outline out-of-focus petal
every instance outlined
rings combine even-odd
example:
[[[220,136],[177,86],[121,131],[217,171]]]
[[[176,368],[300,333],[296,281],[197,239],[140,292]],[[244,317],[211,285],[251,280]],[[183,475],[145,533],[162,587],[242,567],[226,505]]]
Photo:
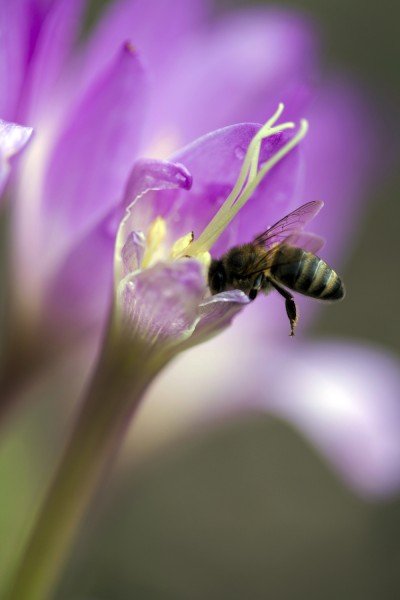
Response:
[[[400,490],[400,363],[396,358],[370,346],[331,341],[305,344],[268,347],[268,340],[262,345],[251,338],[251,342],[232,328],[211,342],[182,355],[159,378],[151,389],[133,433],[148,447],[189,431],[191,427],[228,417],[238,411],[261,410],[280,416],[290,422],[310,439],[348,484],[361,494],[368,496],[384,496]]]
[[[151,217],[160,216],[167,218],[173,240],[193,230],[195,237],[199,235],[229,195],[238,177],[248,145],[260,126],[255,124],[244,123],[227,127],[208,134],[188,146],[171,158],[175,162],[184,164],[193,177],[193,184],[189,192],[183,190],[163,191],[151,193],[145,202],[138,202],[133,212],[138,229],[145,229],[150,217],[146,207],[152,207]],[[278,219],[292,204],[301,180],[299,173],[300,164],[298,151],[294,150],[269,173],[257,188],[248,204],[240,212],[212,249],[213,254],[219,255],[235,243],[247,242],[254,235]],[[291,134],[284,132],[267,139],[263,144],[260,157],[260,163],[264,162],[279,150]]]
[[[77,330],[83,332],[104,321],[112,299],[113,271],[113,259],[115,236],[108,226],[108,219],[104,219],[101,223],[97,224],[81,241],[74,246],[51,278],[48,278],[44,308],[48,322],[56,327],[59,322],[70,325],[70,334],[75,335]]]
[[[312,224],[312,228],[327,240],[323,253],[324,258],[335,263],[345,254],[357,225],[357,216],[360,210],[360,203],[365,202],[369,185],[378,175],[377,163],[381,144],[380,134],[374,127],[373,120],[366,106],[365,99],[349,85],[342,83],[325,84],[307,114],[311,124],[309,132],[302,145],[306,167],[302,200],[320,199],[325,202],[325,206]]]
[[[31,127],[26,127],[0,119],[0,195],[4,187],[10,168],[9,159],[23,148],[31,136],[33,131]]]
[[[301,117],[303,109],[309,100],[312,82],[315,78],[317,49],[315,32],[309,21],[294,13],[272,9],[247,9],[222,18],[190,38],[178,49],[164,78],[159,79],[149,122],[152,129],[148,134],[149,139],[153,131],[154,146],[158,145],[160,137],[170,138],[178,147],[209,131],[232,123],[253,120],[263,123],[281,101],[286,103],[288,119]],[[174,91],[179,85],[179,95]]]
[[[197,25],[203,21],[207,3],[202,0],[173,0],[120,0],[109,5],[89,41],[85,59],[85,64],[83,72],[85,80],[92,78],[107,64],[121,43],[129,39],[140,52],[146,65],[151,72],[159,74],[164,68],[164,63],[172,53],[173,49],[181,44],[184,37]]]
[[[25,145],[31,136],[33,129],[30,127],[23,126],[0,119],[0,151],[4,157],[9,158],[19,152]]]
[[[53,105],[60,103],[61,98],[54,96],[54,86],[65,74],[64,69],[72,56],[73,46],[79,32],[82,22],[83,11],[87,0],[58,0],[51,4],[42,25],[35,45],[34,52],[29,65],[29,74],[25,85],[22,110],[25,118],[31,120],[38,117],[47,111],[58,109]]]
[[[137,56],[129,45],[125,45],[110,68],[99,78],[76,108],[57,144],[47,174],[42,211],[43,218],[48,223],[52,238],[46,242],[52,244],[54,254],[64,244],[71,245],[105,216],[119,202],[140,141],[141,128],[145,101],[145,89],[144,75]]]
[[[24,88],[29,71],[33,54],[51,3],[47,0],[0,0],[0,117],[10,121],[25,120],[26,115],[21,113],[21,100],[24,104]]]
[[[276,352],[274,360],[269,363],[265,375],[271,379],[268,389],[259,399],[260,405],[272,410],[290,420],[306,434],[335,466],[349,484],[364,493],[374,495],[392,493],[400,488],[400,406],[399,401],[400,379],[400,365],[398,360],[373,348],[335,342],[310,344],[298,352],[293,348],[288,352],[286,348],[284,353]],[[275,375],[280,361],[285,361],[285,377],[281,367],[281,377]]]
[[[124,280],[123,289],[120,290],[120,298],[124,331],[140,338],[150,345],[170,343],[177,344],[191,334],[198,319],[198,306],[205,292],[205,281],[201,266],[196,260],[183,260],[170,264],[158,263],[153,267],[145,270]]]
[[[28,59],[30,30],[28,4],[26,0],[0,0],[0,117],[9,120],[17,119],[17,108]]]

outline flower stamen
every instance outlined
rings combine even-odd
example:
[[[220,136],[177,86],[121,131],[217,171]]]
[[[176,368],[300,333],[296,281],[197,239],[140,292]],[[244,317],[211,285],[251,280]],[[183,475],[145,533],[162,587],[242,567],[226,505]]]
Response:
[[[189,232],[189,233],[177,239],[174,243],[171,249],[170,254],[170,259],[174,260],[182,255],[182,252],[193,242],[194,236],[193,232]]]
[[[281,103],[276,112],[255,135],[249,144],[242,167],[235,185],[228,197],[198,238],[188,245],[177,257],[183,255],[196,257],[201,253],[208,252],[236,215],[247,202],[256,188],[268,172],[294,148],[298,145],[305,136],[309,126],[305,119],[301,120],[298,132],[275,154],[267,161],[260,166],[258,165],[262,142],[270,136],[295,127],[293,121],[274,126],[285,106]]]

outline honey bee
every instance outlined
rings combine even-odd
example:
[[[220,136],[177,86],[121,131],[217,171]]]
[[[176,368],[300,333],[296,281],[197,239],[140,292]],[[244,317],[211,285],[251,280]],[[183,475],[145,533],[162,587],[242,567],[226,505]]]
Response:
[[[290,324],[290,335],[294,336],[294,330],[298,320],[296,305],[293,296],[286,288],[319,300],[337,301],[343,299],[345,291],[342,281],[335,271],[323,260],[314,254],[325,244],[323,238],[303,231],[304,226],[313,219],[323,206],[323,202],[314,201],[304,204],[280,220],[258,236],[250,243],[232,248],[218,260],[212,260],[208,273],[208,284],[212,295],[234,289],[242,290],[251,300],[255,299],[259,291],[267,294],[274,289],[285,298],[286,311]]]

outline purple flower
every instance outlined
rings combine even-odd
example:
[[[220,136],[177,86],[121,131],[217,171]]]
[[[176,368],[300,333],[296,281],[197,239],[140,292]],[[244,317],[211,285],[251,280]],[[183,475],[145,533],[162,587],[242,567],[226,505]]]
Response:
[[[117,234],[115,261],[116,316],[121,330],[146,340],[159,351],[163,343],[177,348],[202,341],[228,325],[232,317],[250,300],[242,291],[234,290],[211,297],[207,285],[207,269],[211,259],[210,250],[216,246],[222,251],[229,249],[229,237],[225,235],[234,217],[239,224],[244,205],[250,200],[262,209],[265,185],[269,185],[272,193],[284,193],[292,173],[284,171],[273,174],[273,169],[298,143],[306,134],[306,123],[302,123],[297,135],[289,135],[284,131],[293,128],[293,123],[275,124],[283,110],[282,104],[275,115],[258,131],[256,126],[238,126],[228,127],[202,138],[175,157],[178,162],[144,161],[136,165],[127,187],[123,204],[128,207]],[[218,175],[223,172],[224,181],[234,170],[238,160],[232,152],[232,139],[237,144],[239,138],[242,145],[248,145],[237,181],[216,211],[215,194],[222,194],[218,184]],[[188,201],[185,192],[190,186],[194,199]],[[188,165],[193,175],[193,180],[181,163]],[[264,180],[264,186],[259,185],[272,169],[271,177]],[[195,177],[198,168],[200,177]]]
[[[173,11],[168,0],[127,0],[113,3],[84,44],[75,45],[85,2],[20,0],[0,3],[1,62],[0,75],[0,117],[33,125],[36,132],[14,186],[14,301],[19,323],[37,338],[37,326],[58,339],[102,327],[114,292],[118,326],[166,349],[179,342],[180,349],[204,339],[226,326],[248,301],[243,294],[234,291],[218,298],[207,298],[204,269],[207,249],[217,256],[236,243],[245,242],[303,202],[323,198],[325,205],[312,227],[328,239],[324,257],[336,264],[348,246],[377,144],[364,107],[350,86],[339,80],[318,85],[318,45],[312,25],[294,13],[273,9],[245,10],[216,18],[202,1],[175,0]],[[198,248],[195,258],[175,260],[194,232],[195,243],[229,195],[240,173],[252,138],[281,101],[285,102],[287,119],[297,123],[305,115],[312,126],[306,140],[265,176],[253,196],[211,247]],[[243,354],[245,346],[261,348],[267,362],[275,329],[287,332],[280,298],[269,298],[247,307],[234,326]],[[285,129],[262,142],[259,167],[276,155],[292,138]],[[299,301],[303,323],[315,313],[315,303]],[[224,362],[229,355],[221,344],[218,356]],[[343,469],[343,462],[336,460],[336,447],[332,452],[334,462]]]

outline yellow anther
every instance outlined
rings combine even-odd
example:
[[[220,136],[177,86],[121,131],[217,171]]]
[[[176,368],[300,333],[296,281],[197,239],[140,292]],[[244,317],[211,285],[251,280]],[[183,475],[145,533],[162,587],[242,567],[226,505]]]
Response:
[[[162,252],[162,246],[166,237],[167,229],[165,220],[161,217],[157,217],[150,225],[146,237],[146,246],[142,263],[142,269],[146,268],[159,257]]]
[[[189,233],[176,240],[171,249],[170,255],[171,259],[175,260],[177,258],[185,255],[185,250],[193,240],[194,235],[193,232],[189,232]]]
[[[173,244],[170,255],[171,260],[175,260],[184,257],[189,249],[193,241],[194,235],[192,231],[180,238]],[[194,255],[191,253],[189,255],[195,258],[207,268],[209,267],[211,260],[211,254],[207,251],[201,251]]]

